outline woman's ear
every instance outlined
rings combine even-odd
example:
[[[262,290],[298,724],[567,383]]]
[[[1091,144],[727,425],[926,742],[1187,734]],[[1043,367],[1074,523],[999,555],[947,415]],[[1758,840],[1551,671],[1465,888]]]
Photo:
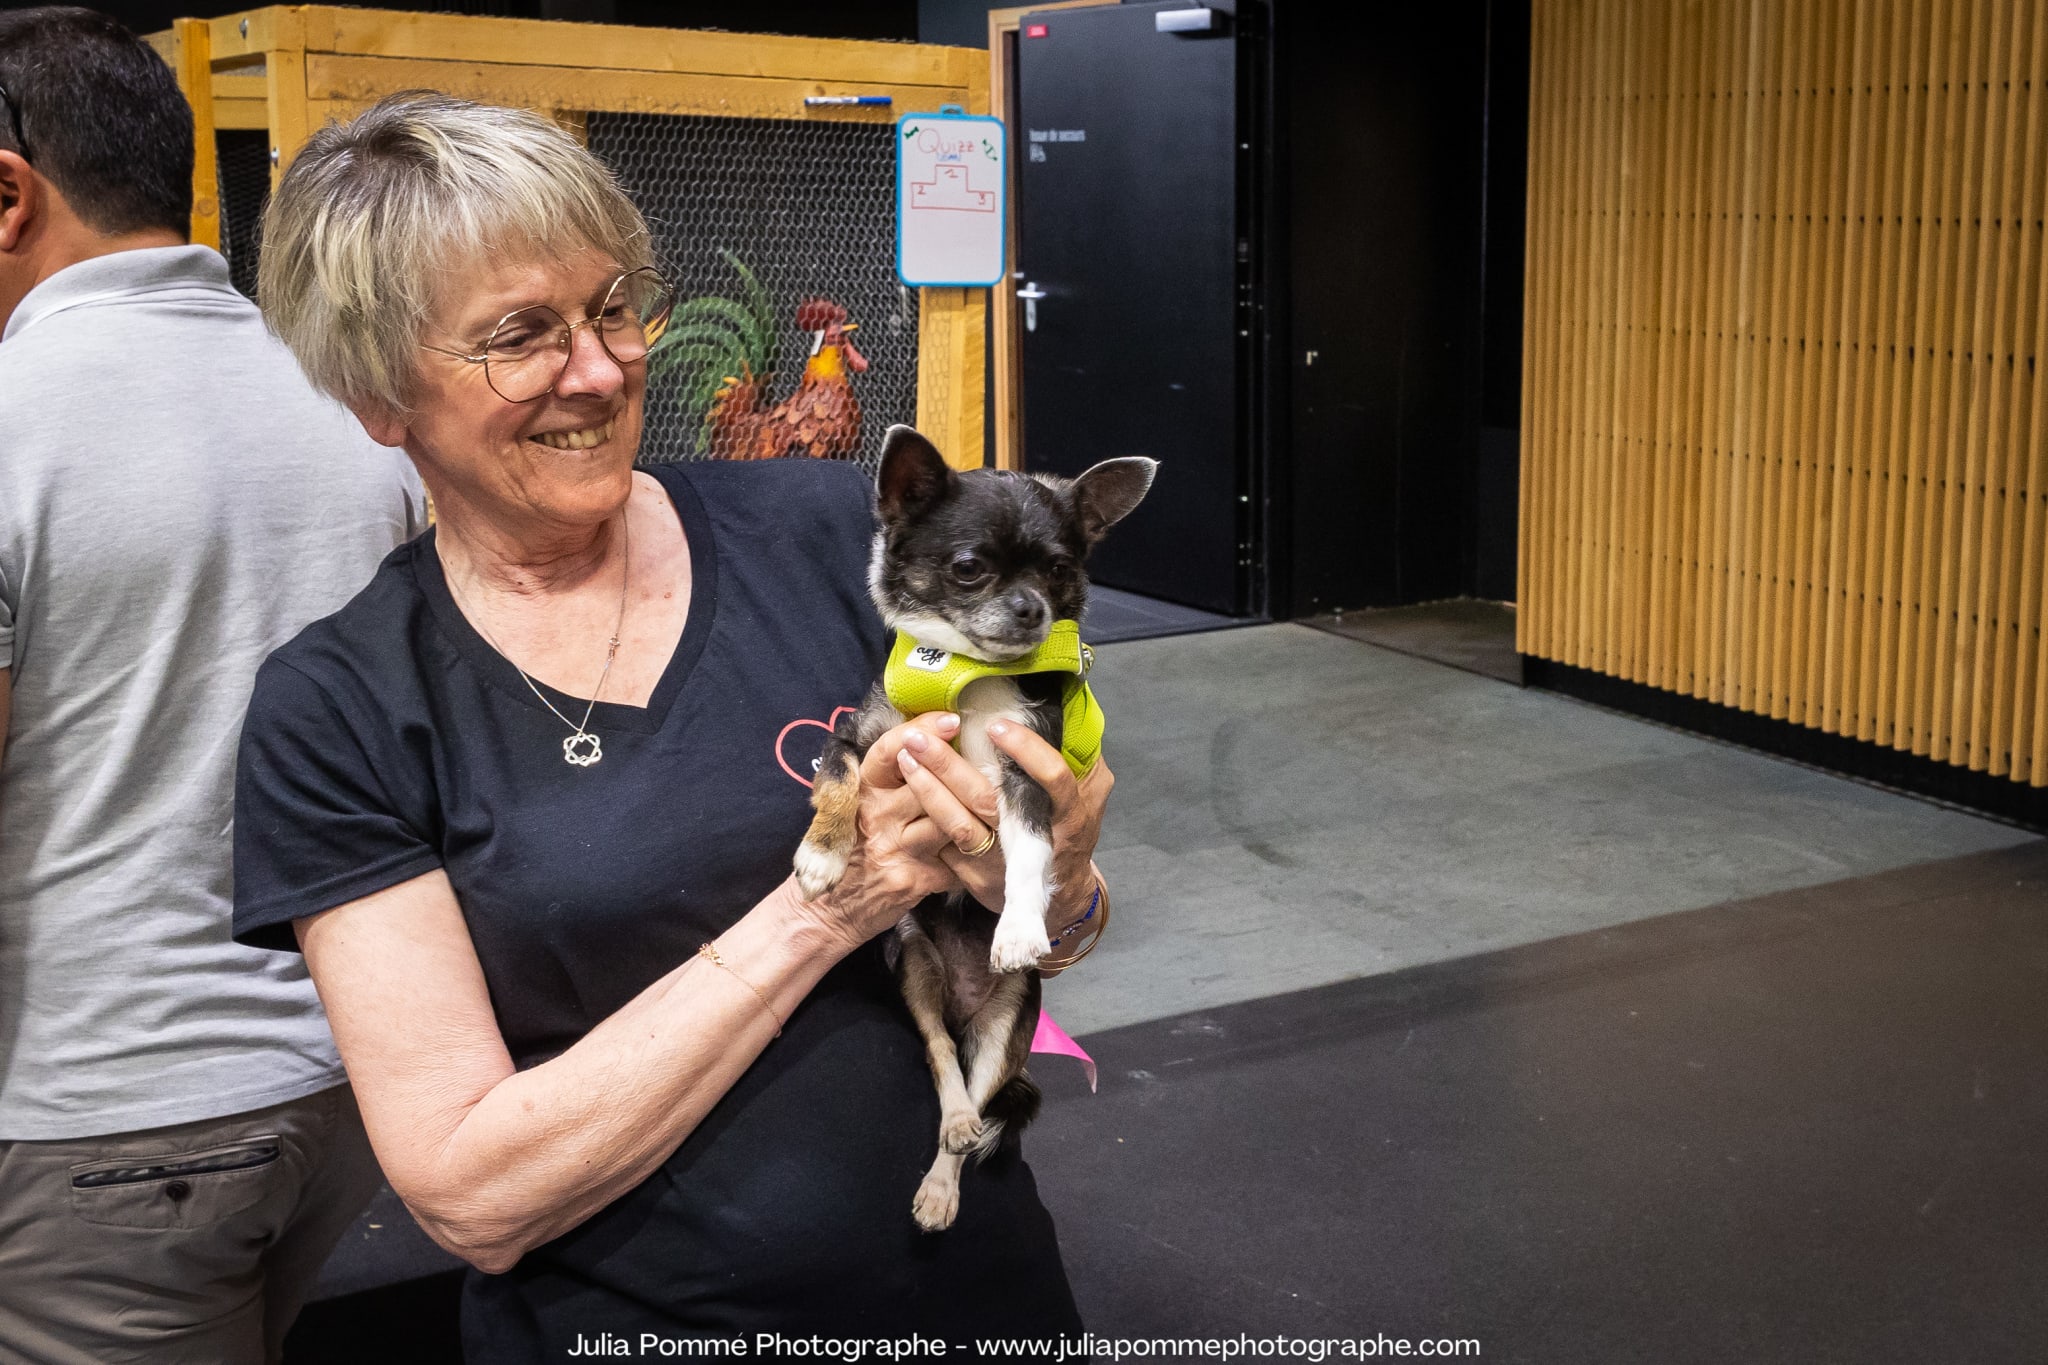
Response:
[[[402,448],[409,433],[409,426],[402,416],[381,405],[367,405],[352,408],[354,415],[369,437],[378,444],[392,448]]]

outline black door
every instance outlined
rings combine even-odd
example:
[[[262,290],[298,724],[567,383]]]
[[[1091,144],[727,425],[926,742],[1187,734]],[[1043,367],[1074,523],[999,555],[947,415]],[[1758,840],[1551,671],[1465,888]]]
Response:
[[[1097,583],[1234,615],[1249,611],[1249,450],[1244,413],[1250,346],[1240,314],[1240,288],[1251,254],[1239,225],[1238,44],[1228,32],[1205,36],[1155,31],[1155,13],[1191,8],[1185,3],[1120,5],[1026,15],[1019,27],[1017,112],[1010,150],[1019,167],[1019,234],[1015,263],[1025,325],[1021,338],[1023,453],[1026,469],[1074,475],[1100,459],[1141,453],[1162,460],[1162,469],[1144,505],[1112,533],[1090,565]]]

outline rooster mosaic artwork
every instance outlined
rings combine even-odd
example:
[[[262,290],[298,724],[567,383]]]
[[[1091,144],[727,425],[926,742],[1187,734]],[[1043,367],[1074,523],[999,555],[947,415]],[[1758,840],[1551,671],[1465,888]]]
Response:
[[[795,309],[795,326],[812,336],[810,354],[794,391],[777,401],[774,364],[779,340],[774,308],[756,273],[730,252],[720,253],[742,283],[741,299],[712,295],[690,299],[677,308],[670,328],[649,356],[651,380],[681,374],[680,403],[699,425],[696,455],[718,459],[751,460],[798,456],[847,459],[858,454],[863,418],[851,377],[867,369],[867,362],[849,338],[857,328],[844,307],[823,296],[806,297]]]

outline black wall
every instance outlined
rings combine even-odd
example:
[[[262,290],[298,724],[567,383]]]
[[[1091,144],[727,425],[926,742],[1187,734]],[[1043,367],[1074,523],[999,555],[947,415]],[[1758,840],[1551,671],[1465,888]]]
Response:
[[[1013,8],[1031,0],[917,0],[918,40],[925,43],[978,47],[987,47],[987,13],[994,8]]]
[[[1476,536],[1473,596],[1496,600],[1516,598],[1519,502],[1519,460],[1530,62],[1530,0],[1494,0],[1488,6],[1484,237],[1482,269],[1481,425],[1475,515]]]
[[[1277,107],[1287,255],[1287,497],[1281,513],[1289,559],[1273,605],[1277,616],[1466,596],[1513,597],[1523,186],[1526,152],[1527,0],[1469,0],[1409,6],[1327,6],[1281,0],[1277,6]]]
[[[1321,0],[1235,5],[1243,21],[1270,25],[1266,76],[1244,117],[1263,173],[1266,393],[1261,396],[1268,612],[1277,617],[1461,596],[1513,599],[1517,548],[1521,323],[1530,0],[1441,0],[1417,5],[1331,4]],[[981,45],[991,0],[919,0],[921,40]]]

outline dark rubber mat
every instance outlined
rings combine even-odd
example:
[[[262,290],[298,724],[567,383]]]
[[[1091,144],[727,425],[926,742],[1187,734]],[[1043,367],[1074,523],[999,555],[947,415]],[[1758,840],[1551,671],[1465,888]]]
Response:
[[[1092,645],[1198,633],[1256,623],[1253,619],[1236,618],[1098,585],[1091,587],[1088,606],[1083,621],[1083,636]]]
[[[1102,1067],[1102,1093],[1091,1098],[1072,1067],[1040,1062],[1049,1103],[1028,1141],[1091,1332],[1109,1338],[1299,1337],[1477,1339],[1486,1360],[1568,1365],[1614,1362],[2040,1362],[2048,1345],[2048,844],[2035,843],[1097,1034],[1084,1040]]]
[[[1514,604],[1466,599],[1453,599],[1404,607],[1372,609],[1302,618],[1301,624],[1358,641],[1383,647],[1519,685],[1523,683],[1523,665],[1516,648],[1516,614]]]
[[[460,1306],[463,1271],[447,1269],[417,1278],[405,1279],[307,1304],[284,1344],[284,1365],[461,1365]]]

